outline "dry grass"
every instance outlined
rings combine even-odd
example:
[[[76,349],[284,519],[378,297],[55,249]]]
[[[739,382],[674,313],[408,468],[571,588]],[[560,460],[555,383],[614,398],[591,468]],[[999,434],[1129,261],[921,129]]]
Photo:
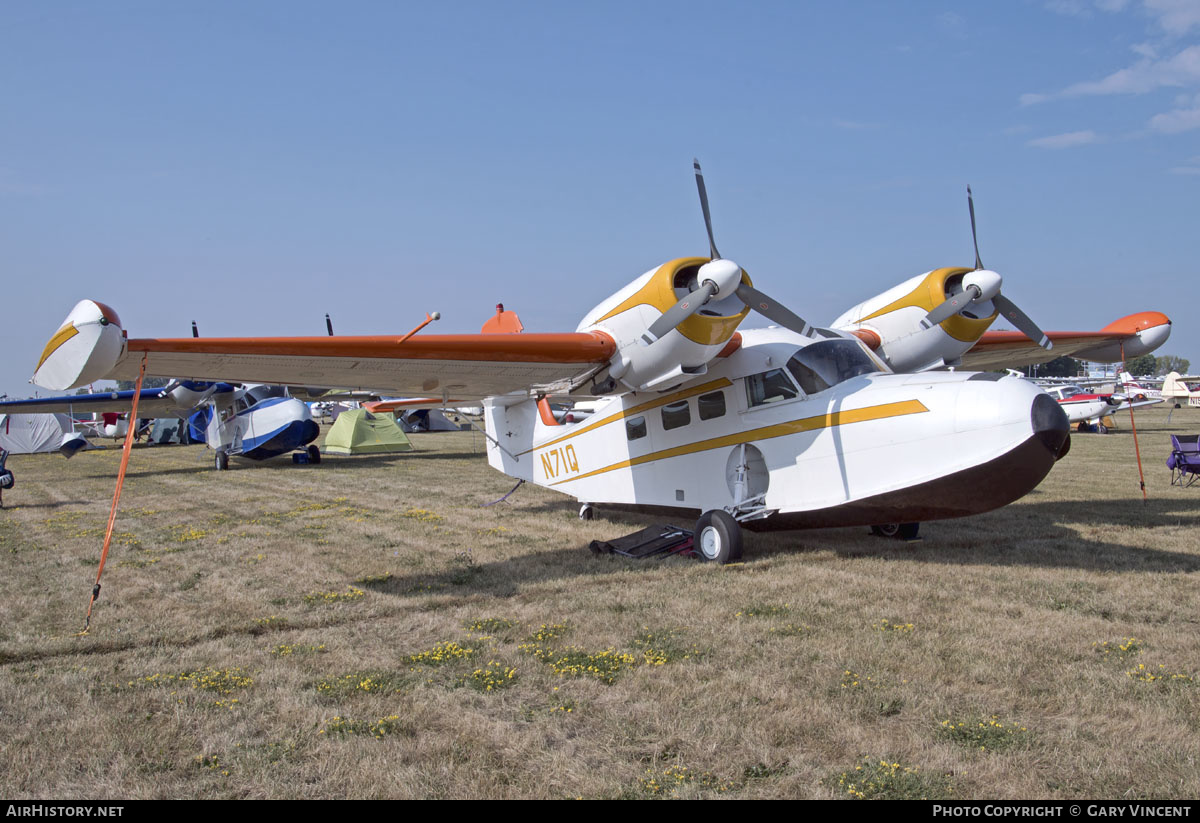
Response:
[[[923,542],[907,546],[849,529],[748,536],[745,564],[722,568],[683,559],[638,562],[588,553],[588,540],[628,533],[648,521],[624,516],[583,524],[562,496],[525,486],[503,505],[479,508],[510,490],[511,481],[486,467],[477,434],[415,435],[416,454],[326,460],[321,466],[293,466],[281,460],[216,474],[201,447],[138,448],[135,453],[91,634],[79,638],[119,456],[116,450],[9,459],[18,480],[0,515],[0,718],[0,797],[839,797],[851,786],[874,797],[1200,797],[1200,684],[1178,678],[1140,679],[1129,671],[1199,675],[1200,488],[1180,491],[1167,483],[1168,431],[1200,431],[1200,413],[1149,410],[1139,417],[1150,502],[1141,501],[1129,432],[1075,437],[1071,455],[1025,500],[987,516],[925,525]],[[1023,730],[1014,744],[980,750],[973,736],[946,734],[942,724],[990,720]]]

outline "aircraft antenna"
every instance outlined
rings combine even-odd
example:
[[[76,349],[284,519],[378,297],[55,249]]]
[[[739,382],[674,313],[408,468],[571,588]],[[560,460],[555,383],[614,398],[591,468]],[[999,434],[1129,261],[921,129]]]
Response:
[[[425,320],[397,341],[397,343],[403,343],[414,335],[430,323],[440,319],[440,312],[435,311],[427,314]]]

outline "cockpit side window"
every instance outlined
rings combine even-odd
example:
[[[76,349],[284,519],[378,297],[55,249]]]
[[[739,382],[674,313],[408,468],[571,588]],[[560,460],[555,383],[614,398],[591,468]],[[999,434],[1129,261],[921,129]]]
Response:
[[[879,372],[880,368],[862,349],[856,341],[844,339],[817,341],[799,350],[788,362],[788,368],[806,394],[814,394],[859,375]]]
[[[793,376],[807,395],[811,395],[827,389],[831,386],[810,367],[793,357],[787,365]]]
[[[783,369],[774,369],[763,373],[747,376],[745,380],[748,406],[753,407],[795,398],[798,394],[797,390]]]

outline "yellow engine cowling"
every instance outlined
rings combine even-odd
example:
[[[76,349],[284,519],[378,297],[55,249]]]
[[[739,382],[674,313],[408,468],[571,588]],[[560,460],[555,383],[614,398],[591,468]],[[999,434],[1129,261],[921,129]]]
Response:
[[[962,313],[952,315],[937,325],[926,328],[922,323],[926,316],[954,292],[964,276],[971,273],[971,268],[941,268],[913,278],[850,309],[834,322],[832,328],[856,334],[870,345],[895,371],[905,372],[953,364],[975,344],[999,315],[990,302],[986,303],[987,315],[972,317]]]
[[[641,337],[654,322],[696,287],[696,276],[701,266],[709,262],[708,258],[691,257],[673,260],[646,273],[589,311],[576,331],[601,331],[612,337],[618,349],[611,362],[609,376],[634,391],[650,390],[663,391],[707,372],[707,366],[729,343],[749,309],[736,295],[713,301],[656,341],[648,344]],[[748,275],[742,270],[741,281],[752,285]]]

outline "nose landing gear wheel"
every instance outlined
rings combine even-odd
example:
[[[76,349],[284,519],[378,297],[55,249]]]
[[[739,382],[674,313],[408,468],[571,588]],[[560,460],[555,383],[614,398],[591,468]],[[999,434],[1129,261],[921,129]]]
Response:
[[[704,560],[724,564],[740,560],[742,556],[742,530],[733,517],[721,510],[713,510],[704,513],[697,521],[694,532],[694,549]]]
[[[310,464],[319,464],[321,461],[321,453],[318,447],[314,445],[310,445],[307,449],[308,460]]]

